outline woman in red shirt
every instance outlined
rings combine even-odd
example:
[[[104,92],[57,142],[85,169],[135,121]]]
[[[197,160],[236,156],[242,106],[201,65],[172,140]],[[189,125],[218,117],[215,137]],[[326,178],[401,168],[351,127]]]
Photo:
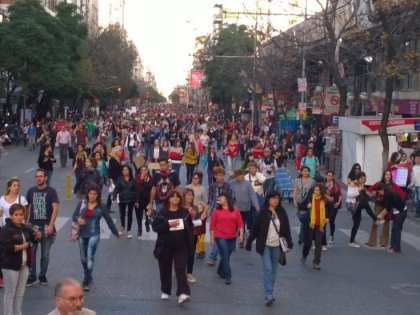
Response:
[[[235,166],[239,151],[239,144],[237,136],[235,133],[233,133],[226,149],[226,151],[228,162],[228,174],[232,175],[235,168]]]
[[[301,259],[301,263],[305,263],[310,249],[312,245],[312,240],[315,240],[315,254],[313,262],[313,269],[317,270],[321,270],[320,264],[322,249],[322,241],[324,230],[326,225],[329,221],[328,216],[326,209],[326,202],[327,200],[325,190],[323,184],[316,184],[313,189],[313,193],[311,193],[309,198],[308,208],[310,212],[310,222],[305,223],[303,231],[304,242],[303,251]]]
[[[236,246],[236,239],[239,229],[239,240],[240,244],[243,244],[243,222],[239,210],[233,206],[233,202],[228,195],[221,191],[217,200],[218,204],[211,217],[210,228],[210,245],[213,247],[215,243],[217,244],[221,258],[221,259],[217,272],[220,278],[225,279],[225,285],[231,285],[231,276],[230,257]]]

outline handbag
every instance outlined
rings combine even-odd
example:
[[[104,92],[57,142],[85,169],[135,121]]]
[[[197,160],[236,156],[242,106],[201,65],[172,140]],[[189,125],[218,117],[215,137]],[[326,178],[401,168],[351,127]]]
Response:
[[[352,216],[353,214],[354,216],[357,211],[359,205],[359,201],[354,201],[356,202],[349,202],[346,204],[347,210],[351,212]]]
[[[283,266],[286,265],[287,261],[286,259],[286,255],[282,248],[281,244],[279,246],[280,251],[279,260],[279,264]],[[271,217],[271,220],[277,233],[279,237],[280,240],[281,238],[279,230],[276,225],[274,221],[273,217]],[[281,242],[281,240],[279,241]]]
[[[78,222],[72,222],[70,229],[70,233],[69,240],[73,242],[77,241],[79,239],[80,231],[80,226]],[[85,201],[83,200],[81,205],[79,209],[79,217],[85,205]]]

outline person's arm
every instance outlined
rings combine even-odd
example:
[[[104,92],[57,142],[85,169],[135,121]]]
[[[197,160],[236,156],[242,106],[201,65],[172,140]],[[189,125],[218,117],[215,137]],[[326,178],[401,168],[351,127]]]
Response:
[[[215,242],[215,230],[217,222],[217,220],[218,210],[215,211],[214,210],[211,216],[210,224],[209,229],[210,227],[210,245],[213,246],[214,246]]]
[[[251,202],[254,207],[258,213],[260,210],[260,206],[258,201],[257,196],[253,188],[251,183],[249,181],[248,184],[248,193],[251,199]]]
[[[295,182],[293,186],[293,195],[292,193],[294,207],[297,208],[297,204],[298,192],[298,185],[296,181]]]
[[[48,236],[53,235],[54,231],[54,227],[56,219],[58,215],[59,209],[59,203],[57,202],[53,202],[52,205],[52,209],[53,209],[50,221],[46,232]]]
[[[156,193],[156,186],[154,185],[151,189],[150,193],[150,197],[149,204],[147,206],[148,214],[153,208],[153,203],[155,199]]]
[[[119,234],[117,229],[111,217],[107,208],[105,207],[103,207],[99,210],[101,210],[101,215],[105,220],[109,228],[114,235],[118,238],[119,238]]]

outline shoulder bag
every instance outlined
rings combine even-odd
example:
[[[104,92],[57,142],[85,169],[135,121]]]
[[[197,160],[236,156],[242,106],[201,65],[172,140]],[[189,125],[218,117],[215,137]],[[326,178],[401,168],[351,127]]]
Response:
[[[70,229],[70,231],[69,240],[73,242],[77,241],[79,239],[80,231],[80,226],[78,222],[76,221],[77,222],[72,222]],[[81,215],[82,209],[83,209],[85,205],[85,201],[83,200],[80,206],[79,211],[79,216]]]
[[[287,261],[286,259],[286,255],[282,248],[281,244],[279,245],[280,253],[279,260],[279,264],[283,266],[286,265]],[[278,235],[280,240],[280,244],[282,242],[279,230],[276,225],[272,216],[271,215],[271,220]]]

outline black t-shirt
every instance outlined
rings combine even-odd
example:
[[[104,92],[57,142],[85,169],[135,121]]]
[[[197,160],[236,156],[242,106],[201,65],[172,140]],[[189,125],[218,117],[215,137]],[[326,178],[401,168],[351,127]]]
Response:
[[[180,230],[170,231],[170,236],[167,240],[167,244],[165,244],[169,247],[176,248],[180,248],[186,246],[187,242],[187,232],[185,229],[189,228],[186,223],[184,219],[188,216],[188,212],[184,209],[181,209],[177,211],[170,211],[165,209],[165,217],[169,220],[174,220],[178,219],[180,220],[184,220],[184,229]]]
[[[50,221],[52,214],[53,210],[52,203],[59,203],[58,195],[55,189],[48,186],[44,189],[40,190],[36,186],[29,189],[26,196],[29,206],[29,222],[34,225],[48,225]]]

